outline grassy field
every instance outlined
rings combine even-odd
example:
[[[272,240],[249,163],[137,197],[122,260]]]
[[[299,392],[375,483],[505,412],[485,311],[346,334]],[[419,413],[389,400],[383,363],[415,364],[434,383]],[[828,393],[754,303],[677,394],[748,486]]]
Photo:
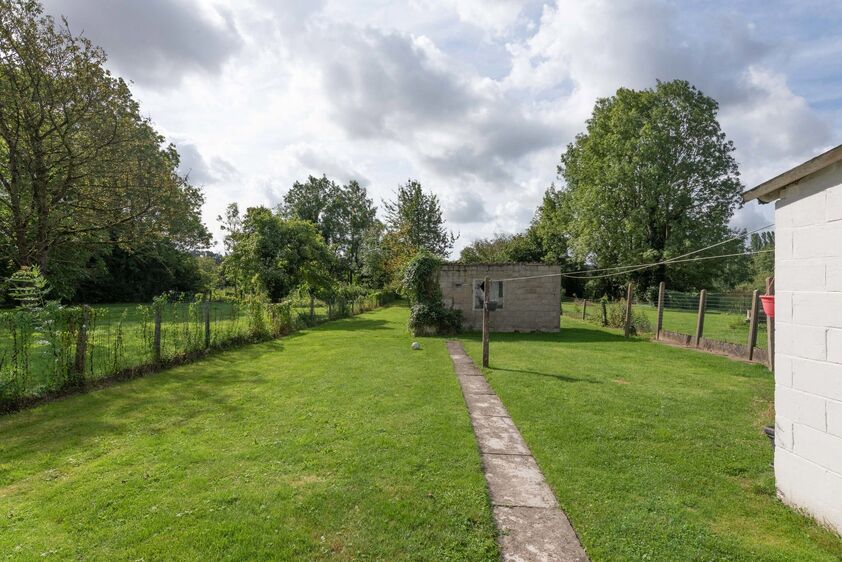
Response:
[[[710,339],[746,345],[750,326],[743,315],[736,313],[724,312],[708,309],[705,314],[704,337]],[[664,312],[664,319],[663,326],[665,330],[691,335],[695,335],[698,315],[697,311],[667,308]],[[651,305],[643,304],[635,304],[635,309],[642,311],[646,316],[653,331],[657,325],[657,308]],[[581,305],[571,302],[565,301],[563,305],[563,313],[574,318],[580,318],[582,310]],[[765,350],[768,346],[766,326],[765,321],[758,324],[757,347]],[[598,321],[599,304],[588,303],[588,315],[594,321]]]
[[[773,421],[773,378],[765,367],[636,339],[626,340],[618,333],[564,317],[560,334],[493,334],[491,346],[491,367],[485,373],[505,404],[594,561],[661,560],[730,560],[809,561],[842,559],[842,539],[786,507],[775,498],[771,447],[761,428]],[[482,352],[479,337],[474,335],[465,338],[467,350],[477,362]]]
[[[496,560],[498,555],[479,458],[460,391],[442,341],[421,339],[426,350],[411,353],[405,327],[407,309],[395,307],[329,323],[280,340],[215,355],[196,363],[0,418],[0,559],[179,560],[321,560]]]

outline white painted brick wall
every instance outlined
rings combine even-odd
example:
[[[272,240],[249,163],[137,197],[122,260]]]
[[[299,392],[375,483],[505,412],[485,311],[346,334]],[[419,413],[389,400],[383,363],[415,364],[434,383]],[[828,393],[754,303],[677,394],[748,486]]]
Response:
[[[827,348],[828,346],[827,360],[834,363],[842,364],[842,330],[832,329],[827,331]]]
[[[776,365],[775,381],[776,433],[775,473],[779,494],[786,503],[805,510],[842,532],[842,165],[837,164],[785,190],[776,205],[776,252],[775,275],[776,303],[775,357]]]

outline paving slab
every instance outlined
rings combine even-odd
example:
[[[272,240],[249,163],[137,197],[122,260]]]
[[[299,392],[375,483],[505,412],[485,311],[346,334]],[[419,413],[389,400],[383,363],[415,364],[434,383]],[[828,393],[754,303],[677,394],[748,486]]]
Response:
[[[475,434],[481,453],[498,454],[505,454],[530,455],[530,451],[512,420],[507,417],[474,415],[473,412],[471,416]]]
[[[488,384],[485,378],[481,376],[471,376],[459,375],[458,377],[464,394],[495,394]]]
[[[487,416],[508,417],[508,413],[500,400],[496,394],[464,394],[465,401],[472,416]]]
[[[476,368],[473,364],[466,364],[454,363],[454,368],[457,375],[468,376],[483,376],[480,370]]]
[[[588,558],[569,520],[561,509],[521,435],[504,406],[458,341],[448,341],[447,345],[468,409],[480,452],[496,525],[502,560],[509,562],[587,562]]]
[[[541,507],[545,508],[556,507],[557,503],[554,495],[547,484],[535,460],[529,455],[495,454],[482,454],[482,458],[492,504],[498,506]]]
[[[579,545],[579,540],[567,517],[559,509],[497,506],[492,509],[500,532],[500,542],[503,561],[508,562],[588,562],[588,557]]]

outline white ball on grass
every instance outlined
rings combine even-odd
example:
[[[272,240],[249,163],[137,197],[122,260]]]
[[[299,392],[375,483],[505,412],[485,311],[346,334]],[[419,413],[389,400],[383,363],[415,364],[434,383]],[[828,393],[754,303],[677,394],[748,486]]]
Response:
[[[418,342],[413,342],[411,345],[412,350],[420,350],[421,348],[421,344]]]

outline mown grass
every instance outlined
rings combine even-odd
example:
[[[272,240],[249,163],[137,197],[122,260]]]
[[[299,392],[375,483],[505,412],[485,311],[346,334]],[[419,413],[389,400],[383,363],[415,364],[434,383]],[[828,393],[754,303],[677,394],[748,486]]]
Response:
[[[626,340],[618,333],[565,317],[559,334],[493,334],[487,376],[508,409],[594,561],[663,560],[736,560],[805,561],[842,559],[842,539],[784,505],[776,498],[770,445],[761,428],[773,421],[773,378],[765,367],[636,339]],[[477,363],[482,351],[478,335],[465,336],[466,348]]]
[[[411,353],[405,327],[406,309],[394,307],[322,325],[287,338],[219,354],[199,362],[0,418],[0,558],[22,559],[157,560],[322,560],[494,560],[498,555],[483,476],[468,416],[444,346],[437,340],[422,340],[424,351]]]
[[[703,334],[705,338],[726,342],[747,345],[749,331],[749,324],[743,315],[735,313],[708,309],[705,314]],[[697,311],[668,308],[664,310],[663,329],[694,336],[696,332],[698,316]],[[655,331],[657,324],[657,307],[646,304],[635,304],[633,308],[644,313],[650,325],[651,331]],[[581,318],[582,308],[581,303],[567,302],[563,303],[563,315],[574,319]],[[764,349],[768,347],[766,324],[765,321],[758,323],[758,329],[756,347]],[[588,302],[587,316],[594,322],[600,321],[601,317],[600,303]]]

